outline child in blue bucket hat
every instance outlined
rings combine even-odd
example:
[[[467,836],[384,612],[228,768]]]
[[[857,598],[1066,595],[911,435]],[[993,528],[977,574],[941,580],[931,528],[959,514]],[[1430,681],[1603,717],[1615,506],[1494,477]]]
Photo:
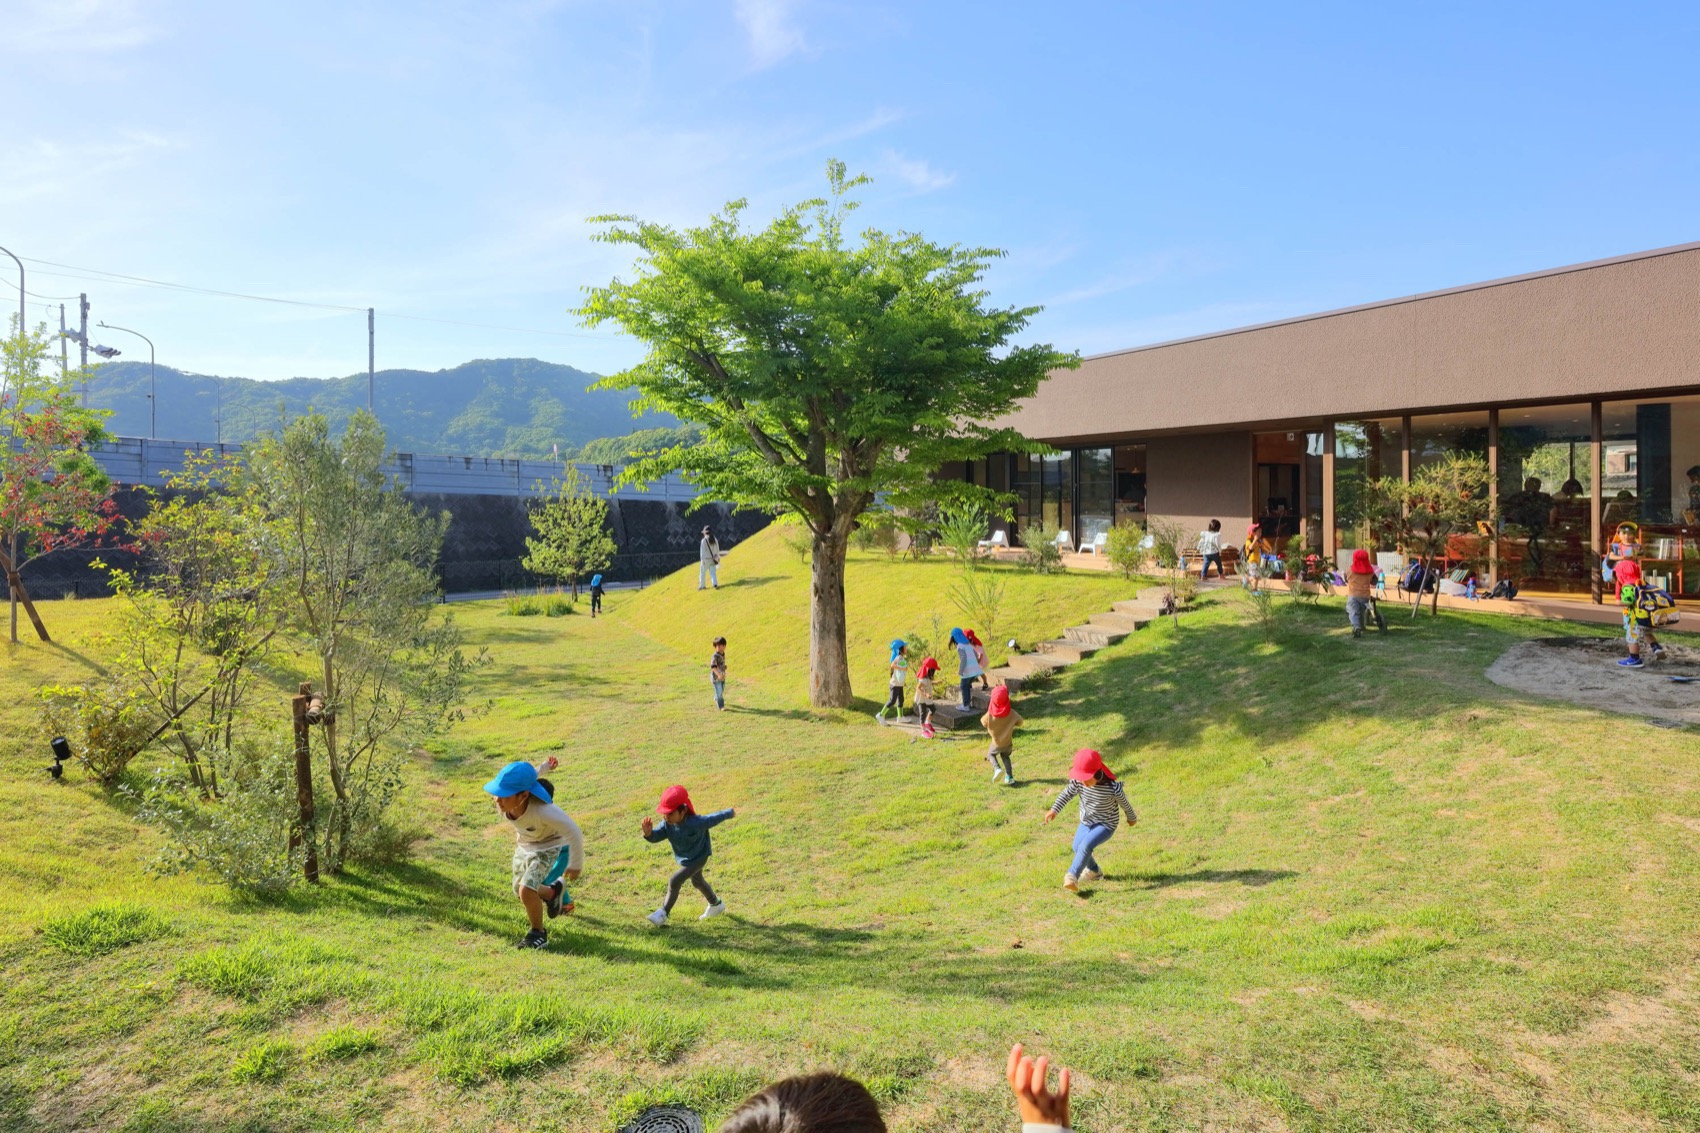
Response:
[[[562,878],[575,880],[581,876],[584,863],[583,837],[579,826],[552,801],[553,787],[529,761],[507,763],[483,789],[494,797],[502,817],[515,828],[516,846],[512,861],[513,888],[524,907],[531,926],[520,946],[537,950],[548,946],[548,934],[543,925],[544,914],[551,918],[571,913],[575,907]],[[551,756],[542,769],[553,770],[559,763]]]
[[[908,666],[907,646],[905,642],[899,639],[891,641],[890,648],[888,690],[888,700],[875,715],[876,722],[884,723],[885,713],[889,710],[895,709],[895,722],[901,722],[903,718]]]

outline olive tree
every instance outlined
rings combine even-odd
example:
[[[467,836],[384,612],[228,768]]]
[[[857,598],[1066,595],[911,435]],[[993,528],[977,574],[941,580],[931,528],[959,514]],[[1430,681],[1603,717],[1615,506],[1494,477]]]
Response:
[[[733,201],[702,227],[680,229],[627,216],[600,216],[601,240],[637,250],[635,275],[589,291],[578,312],[590,326],[614,324],[641,341],[647,355],[633,367],[604,379],[603,387],[636,389],[636,403],[702,425],[702,443],[649,456],[626,468],[627,481],[643,481],[679,469],[713,497],[796,515],[812,534],[810,697],[817,707],[845,707],[851,702],[844,586],[847,546],[858,519],[882,496],[896,505],[934,495],[928,474],[944,463],[1033,446],[1013,430],[988,426],[1034,392],[1050,371],[1079,361],[1048,346],[1012,344],[1038,309],[988,307],[982,279],[997,250],[933,243],[919,234],[868,229],[853,239],[844,230],[854,189],[866,183],[835,161],[828,164],[829,195],[785,208],[762,229],[745,228],[746,201]]]

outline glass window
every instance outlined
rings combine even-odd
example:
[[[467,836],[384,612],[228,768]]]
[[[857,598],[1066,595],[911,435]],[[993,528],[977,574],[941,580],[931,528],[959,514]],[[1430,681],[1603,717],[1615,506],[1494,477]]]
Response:
[[[1079,483],[1080,521],[1078,539],[1081,546],[1091,544],[1098,535],[1106,533],[1114,520],[1114,491],[1113,456],[1110,447],[1079,450]]]
[[[1590,529],[1592,469],[1590,460],[1591,412],[1587,402],[1566,405],[1500,410],[1498,438],[1498,495],[1500,518],[1499,560],[1501,574],[1527,589],[1566,592],[1588,592],[1592,585]]]
[[[1146,518],[1147,474],[1147,452],[1145,444],[1117,446],[1113,451],[1115,504],[1114,511],[1116,523],[1144,523]]]
[[[1620,523],[1638,523],[1643,573],[1672,594],[1690,598],[1700,597],[1700,397],[1690,396],[1603,403],[1601,488],[1605,503],[1602,538],[1609,543]]]
[[[1411,417],[1411,462],[1413,475],[1421,468],[1455,452],[1487,457],[1489,436],[1488,414],[1485,409],[1470,412],[1416,416]]]
[[[1373,551],[1394,551],[1394,546],[1377,542],[1373,535],[1367,487],[1373,481],[1402,475],[1403,459],[1402,419],[1395,417],[1335,422],[1334,497],[1335,542],[1340,551],[1364,548]]]
[[[1290,540],[1300,534],[1305,498],[1304,471],[1308,434],[1302,431],[1281,431],[1254,434],[1254,509],[1264,537],[1283,551]]]

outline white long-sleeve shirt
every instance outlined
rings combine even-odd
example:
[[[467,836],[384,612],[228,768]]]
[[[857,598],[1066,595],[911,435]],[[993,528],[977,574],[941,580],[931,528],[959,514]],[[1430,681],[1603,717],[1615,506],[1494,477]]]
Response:
[[[518,844],[525,849],[538,852],[557,850],[564,846],[569,849],[567,869],[582,869],[584,865],[584,852],[582,832],[575,822],[553,803],[542,804],[534,797],[520,816],[508,820],[515,830]]]

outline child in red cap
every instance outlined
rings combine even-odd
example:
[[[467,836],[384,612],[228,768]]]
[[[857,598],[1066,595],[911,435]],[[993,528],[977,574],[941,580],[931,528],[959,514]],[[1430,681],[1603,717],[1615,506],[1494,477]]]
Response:
[[[929,656],[922,661],[917,673],[916,702],[917,712],[922,731],[926,737],[930,738],[935,734],[932,719],[935,706],[935,677],[941,667],[935,657]]]
[[[992,782],[996,782],[1001,774],[1009,787],[1017,785],[1013,776],[1012,757],[1014,728],[1024,723],[1023,718],[1011,707],[1009,686],[1002,684],[992,691],[988,711],[981,717],[981,722],[991,736],[991,742],[986,757],[993,767]]]
[[[1050,823],[1071,798],[1079,798],[1080,823],[1073,842],[1074,857],[1062,886],[1072,892],[1078,892],[1080,882],[1098,880],[1103,876],[1093,852],[1113,836],[1124,812],[1130,825],[1137,824],[1137,817],[1126,797],[1122,785],[1105,765],[1099,752],[1081,748],[1076,754],[1069,775],[1070,781],[1046,812],[1045,821]]]
[[[684,785],[674,785],[665,790],[656,809],[665,821],[658,828],[648,815],[642,820],[641,827],[645,840],[652,843],[669,841],[679,867],[669,879],[666,899],[663,905],[646,918],[658,929],[668,923],[670,912],[687,880],[704,896],[709,905],[698,919],[705,920],[723,915],[727,908],[702,875],[712,853],[709,829],[736,815],[731,808],[705,815],[697,815]]]

